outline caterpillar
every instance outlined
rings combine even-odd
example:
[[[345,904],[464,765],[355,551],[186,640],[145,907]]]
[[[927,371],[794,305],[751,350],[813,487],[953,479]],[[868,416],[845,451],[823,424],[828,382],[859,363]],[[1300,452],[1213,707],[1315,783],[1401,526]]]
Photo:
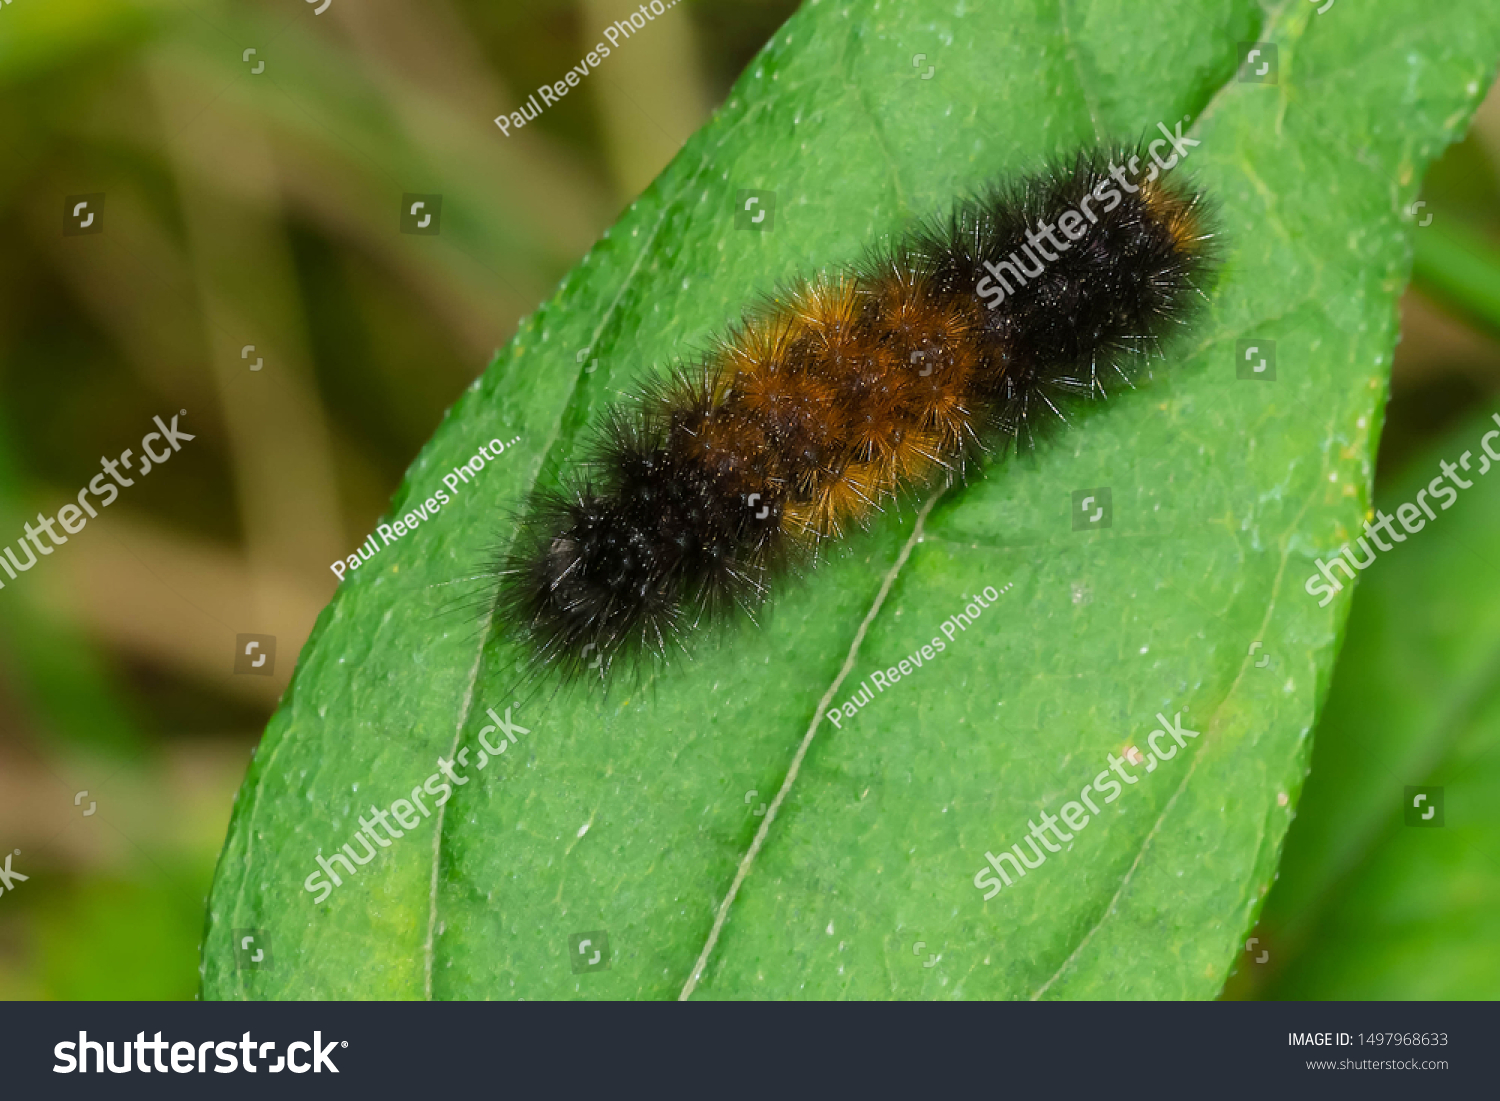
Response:
[[[1145,372],[1177,325],[1186,324],[1216,259],[1205,195],[1187,183],[1152,170],[1135,184],[1115,159],[1135,169],[1146,161],[1138,149],[1100,146],[960,201],[946,214],[869,249],[863,258],[793,284],[754,304],[696,359],[673,366],[608,411],[588,442],[583,461],[554,487],[534,490],[501,562],[492,610],[537,666],[557,667],[566,681],[586,673],[604,680],[621,656],[666,655],[699,629],[745,614],[753,620],[781,578],[817,565],[824,549],[901,495],[964,479],[983,456],[1035,444],[1040,428],[1068,421],[1070,406],[1104,399]]]

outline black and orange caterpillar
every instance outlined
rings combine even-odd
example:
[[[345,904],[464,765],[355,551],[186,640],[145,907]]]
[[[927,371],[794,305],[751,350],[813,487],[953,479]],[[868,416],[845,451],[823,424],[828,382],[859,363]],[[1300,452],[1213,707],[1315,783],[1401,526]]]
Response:
[[[594,435],[586,460],[559,488],[535,493],[501,566],[495,612],[540,665],[559,666],[566,678],[589,671],[603,678],[620,655],[665,654],[691,630],[762,606],[777,576],[814,564],[825,541],[839,538],[897,494],[961,478],[981,454],[1032,441],[1042,423],[1063,421],[1069,404],[1106,398],[1116,381],[1130,385],[1175,326],[1185,321],[1215,258],[1201,193],[1156,171],[1130,178],[1145,158],[1133,150],[1099,149],[959,204],[948,217],[874,249],[858,264],[795,285],[759,304],[694,363],[678,366],[608,413]]]

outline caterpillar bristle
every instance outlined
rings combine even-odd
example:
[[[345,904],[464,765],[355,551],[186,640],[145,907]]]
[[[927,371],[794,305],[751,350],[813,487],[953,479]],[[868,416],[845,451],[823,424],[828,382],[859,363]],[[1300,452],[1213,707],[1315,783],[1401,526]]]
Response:
[[[711,342],[704,356],[662,372],[601,418],[576,468],[528,502],[515,539],[500,563],[493,612],[530,655],[532,668],[607,683],[618,664],[689,653],[687,636],[738,617],[755,621],[779,580],[814,567],[830,545],[908,494],[962,481],[983,461],[1033,447],[1050,428],[1070,424],[1073,409],[1135,386],[1189,318],[1218,255],[1204,195],[1188,184],[1156,173],[1130,186],[1115,162],[1144,160],[1139,150],[1104,146],[988,191],[827,275],[794,283],[765,294]]]

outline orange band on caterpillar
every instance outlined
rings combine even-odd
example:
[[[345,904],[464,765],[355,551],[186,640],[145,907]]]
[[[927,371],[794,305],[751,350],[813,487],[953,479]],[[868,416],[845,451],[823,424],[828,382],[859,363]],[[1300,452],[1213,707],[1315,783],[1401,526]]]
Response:
[[[982,454],[1033,440],[1039,426],[1062,420],[1068,404],[1106,398],[1115,381],[1129,384],[1188,314],[1214,261],[1200,193],[1166,177],[1130,184],[1105,148],[958,205],[948,217],[875,249],[862,262],[772,296],[730,329],[702,359],[646,385],[638,398],[611,409],[596,433],[588,460],[557,490],[534,494],[501,570],[495,611],[540,665],[559,666],[565,677],[591,670],[603,677],[621,654],[666,653],[695,629],[763,605],[777,576],[815,563],[821,546],[865,522],[892,496],[963,476]]]

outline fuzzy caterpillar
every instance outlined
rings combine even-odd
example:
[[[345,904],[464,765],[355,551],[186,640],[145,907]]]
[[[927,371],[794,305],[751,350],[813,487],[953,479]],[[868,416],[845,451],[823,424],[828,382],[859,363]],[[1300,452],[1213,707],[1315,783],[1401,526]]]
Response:
[[[619,655],[665,654],[695,628],[761,607],[778,576],[815,564],[824,541],[838,539],[898,494],[962,477],[983,453],[1032,443],[1039,426],[1064,419],[1068,404],[1106,398],[1115,382],[1129,385],[1187,315],[1215,261],[1202,195],[1188,185],[1155,173],[1132,185],[1113,161],[1134,164],[1129,150],[1100,148],[957,205],[949,216],[872,250],[863,260],[770,297],[719,338],[709,354],[646,385],[636,397],[611,409],[596,431],[586,461],[557,489],[535,492],[501,566],[494,611],[540,666],[605,677]]]

